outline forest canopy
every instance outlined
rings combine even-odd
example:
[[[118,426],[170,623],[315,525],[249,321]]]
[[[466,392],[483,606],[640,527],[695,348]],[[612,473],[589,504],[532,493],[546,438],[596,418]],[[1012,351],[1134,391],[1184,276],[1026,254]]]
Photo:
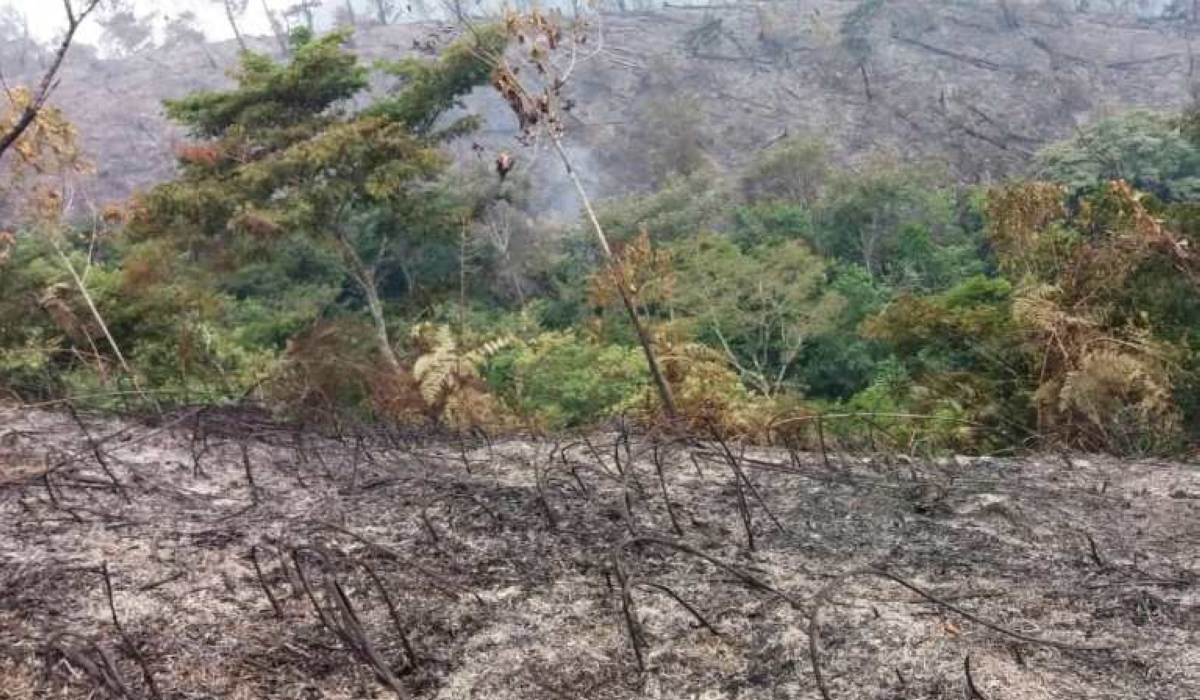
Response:
[[[624,294],[649,335],[683,420],[695,428],[770,440],[789,419],[822,415],[872,416],[871,427],[917,448],[984,452],[1051,444],[1140,455],[1182,450],[1200,440],[1200,270],[1193,245],[1200,227],[1200,139],[1182,116],[1136,111],[1098,121],[1034,155],[1026,178],[988,187],[957,183],[933,165],[878,158],[852,170],[841,167],[817,136],[789,136],[731,168],[698,158],[691,140],[648,137],[645,187],[635,194],[597,202],[597,221],[613,242],[608,261],[585,223],[549,225],[532,208],[527,176],[452,157],[448,147],[482,123],[462,108],[463,96],[496,80],[496,61],[513,39],[511,27],[479,27],[429,59],[368,66],[349,48],[350,32],[294,32],[284,58],[244,51],[231,88],[197,93],[165,103],[168,117],[187,132],[174,178],[80,222],[63,216],[63,194],[43,180],[12,184],[3,195],[22,213],[14,230],[0,232],[0,391],[30,403],[68,397],[97,408],[166,410],[175,405],[258,399],[284,415],[334,416],[496,430],[592,428],[620,416],[654,422],[664,410],[621,302]],[[46,174],[85,168],[71,125],[48,109],[22,138],[8,168]],[[687,107],[647,108],[660,119]],[[863,429],[850,421],[829,430]]]

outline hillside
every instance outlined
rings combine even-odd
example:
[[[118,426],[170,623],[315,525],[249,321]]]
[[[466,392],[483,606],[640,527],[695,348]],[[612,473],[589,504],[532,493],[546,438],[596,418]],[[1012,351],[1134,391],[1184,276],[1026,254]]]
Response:
[[[815,134],[827,140],[842,163],[887,154],[896,159],[942,162],[964,181],[990,181],[1020,170],[1033,150],[1096,118],[1133,107],[1174,108],[1187,100],[1193,62],[1187,25],[1031,6],[927,2],[923,0],[860,3],[822,0],[814,3],[725,4],[714,9],[670,8],[654,13],[606,14],[595,28],[602,33],[603,52],[578,68],[572,138],[604,193],[616,193],[639,187],[647,105],[663,119],[672,119],[668,104],[694,121],[700,149],[718,164],[731,165],[785,134]],[[99,166],[90,188],[99,201],[119,199],[170,176],[173,150],[183,136],[163,120],[161,100],[230,84],[225,72],[235,60],[235,44],[226,44],[151,50],[120,60],[96,60],[82,52],[69,62],[55,99],[80,126],[84,144]],[[354,48],[367,58],[396,58],[417,53],[415,46],[442,45],[453,30],[428,24],[359,28]],[[478,140],[493,149],[514,147],[511,115],[497,97],[486,91],[473,97],[470,107],[485,114],[488,123]],[[541,188],[539,205],[574,207],[560,190]],[[270,52],[276,44],[263,38],[254,47]],[[553,165],[546,157],[536,167]]]
[[[652,435],[602,434],[567,443],[527,438],[457,441],[418,431],[361,426],[325,436],[242,409],[189,409],[155,425],[0,407],[0,698],[420,698],[514,700],[661,698],[967,698],[1115,700],[1198,697],[1196,558],[1200,474],[1182,465],[1106,458],[926,459],[896,454],[814,454],[669,440]]]

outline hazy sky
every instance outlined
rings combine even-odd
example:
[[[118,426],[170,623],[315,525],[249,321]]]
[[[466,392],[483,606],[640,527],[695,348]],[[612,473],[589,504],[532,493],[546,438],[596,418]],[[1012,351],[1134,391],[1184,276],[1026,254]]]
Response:
[[[211,0],[125,0],[140,17],[154,13],[173,16],[182,11],[191,10],[199,17],[204,33],[213,39],[232,38],[232,33],[226,21],[220,4]],[[10,7],[14,8],[29,18],[31,27],[38,37],[44,40],[59,34],[66,26],[65,13],[61,0],[0,0],[0,8]],[[239,19],[239,26],[246,34],[264,34],[269,32],[269,27],[262,9],[261,0],[253,0],[244,16]],[[94,44],[99,34],[99,26],[89,18],[88,26],[80,31],[81,39]],[[275,0],[271,3],[274,8],[282,8],[286,3]]]

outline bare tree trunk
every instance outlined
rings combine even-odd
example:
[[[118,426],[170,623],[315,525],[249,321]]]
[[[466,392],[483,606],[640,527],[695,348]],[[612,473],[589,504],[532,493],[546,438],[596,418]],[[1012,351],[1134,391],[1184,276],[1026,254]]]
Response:
[[[679,416],[671,388],[660,368],[651,339],[637,312],[629,293],[620,265],[613,254],[606,236],[589,199],[557,134],[551,131],[550,135],[555,148],[583,204],[603,253],[613,269],[615,285],[645,355],[648,367],[654,381],[662,403],[664,412],[670,422],[675,422]]]
[[[377,19],[380,25],[386,25],[390,23],[392,18],[393,0],[373,0],[376,9]]]
[[[237,24],[235,14],[230,0],[223,0],[223,4],[226,14],[227,19],[238,43],[242,51],[249,51],[243,36]]]
[[[290,47],[286,30],[266,0],[262,0],[262,8],[267,18],[273,34],[280,47],[281,55],[286,56],[290,55]]]
[[[466,314],[466,299],[467,273],[466,269],[467,251],[467,221],[465,217],[461,224],[459,254],[459,307],[458,311],[459,339],[465,337]]]
[[[402,369],[391,343],[381,301],[374,280],[374,274],[370,275],[359,282],[365,296],[375,329],[376,343],[384,359],[392,370],[397,374],[401,373]]]
[[[68,19],[68,27],[53,58],[50,66],[44,74],[37,89],[13,126],[0,136],[0,158],[32,124],[45,104],[57,83],[56,76],[63,62],[78,29],[87,16],[93,12],[99,4],[100,0],[88,0],[77,15],[71,4],[71,0],[62,0]]]
[[[374,270],[368,268],[347,239],[339,234],[337,239],[342,249],[346,264],[350,269],[351,277],[359,287],[364,296],[373,322],[377,347],[383,359],[397,375],[403,371],[390,339],[382,303],[378,293]]]

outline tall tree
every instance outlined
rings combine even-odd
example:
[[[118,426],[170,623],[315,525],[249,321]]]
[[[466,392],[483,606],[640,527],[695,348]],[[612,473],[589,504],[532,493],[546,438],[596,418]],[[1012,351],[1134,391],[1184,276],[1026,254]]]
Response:
[[[199,25],[198,17],[194,12],[189,10],[172,17],[167,17],[164,33],[163,46],[170,49],[176,49],[188,46],[197,46],[201,48],[211,68],[218,69],[218,63],[209,50],[206,37]]]
[[[832,327],[846,305],[844,298],[825,289],[826,268],[822,260],[797,241],[789,241],[743,253],[731,239],[713,234],[702,234],[688,239],[675,247],[675,298],[673,302],[677,315],[694,325],[699,337],[720,348],[746,384],[766,397],[777,395],[790,383],[795,365],[806,342]]]
[[[138,17],[132,9],[123,9],[103,18],[99,22],[104,29],[103,41],[112,51],[122,56],[126,56],[134,54],[150,45],[153,37],[153,30],[150,17]]]
[[[348,101],[367,87],[367,69],[343,46],[348,34],[341,31],[313,41],[297,34],[289,62],[281,64],[259,54],[245,53],[234,90],[196,94],[167,104],[168,116],[187,127],[201,142],[180,152],[184,175],[144,196],[132,230],[136,238],[168,238],[195,257],[235,266],[244,253],[266,254],[282,238],[298,238],[335,255],[352,289],[360,295],[370,315],[380,356],[394,371],[401,371],[388,328],[381,278],[396,265],[401,243],[433,227],[428,222],[443,213],[435,182],[447,161],[438,148],[440,140],[473,124],[467,120],[439,130],[439,116],[488,75],[488,66],[476,58],[476,51],[499,52],[505,39],[499,31],[485,31],[471,40],[487,46],[453,45],[441,59],[431,64],[404,64],[402,86],[364,112],[350,112]]]
[[[520,73],[522,66],[510,64],[502,53],[482,56],[494,66],[492,85],[507,103],[517,120],[523,143],[533,143],[543,135],[549,140],[579,198],[601,253],[609,266],[615,287],[642,349],[667,419],[674,424],[679,416],[671,386],[659,362],[649,330],[639,316],[636,288],[624,277],[625,266],[614,252],[572,159],[564,146],[566,114],[574,103],[563,94],[577,65],[598,55],[602,48],[589,51],[584,47],[587,41],[587,26],[581,17],[565,31],[551,16],[535,11],[525,15],[510,12],[505,19],[506,30],[523,46],[522,57],[531,70]],[[497,164],[502,174],[512,167],[511,158],[503,153]],[[455,6],[457,19],[471,27],[470,21],[459,7]]]
[[[238,18],[246,11],[249,0],[210,0],[213,2],[222,5],[227,20],[242,51],[249,50],[238,24]]]

